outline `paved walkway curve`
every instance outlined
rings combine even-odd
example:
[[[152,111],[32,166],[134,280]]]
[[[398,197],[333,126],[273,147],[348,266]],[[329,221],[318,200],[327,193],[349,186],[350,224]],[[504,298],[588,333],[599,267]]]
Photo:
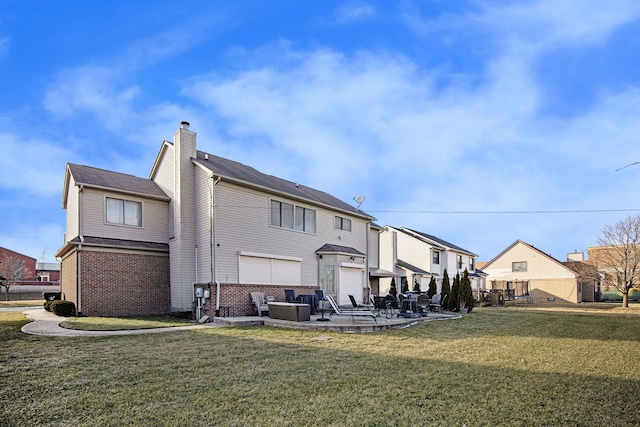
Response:
[[[60,326],[60,323],[68,319],[64,317],[57,316],[43,309],[31,309],[23,311],[26,317],[35,320],[21,327],[21,331],[28,334],[48,336],[71,336],[92,337],[122,335],[130,335],[156,333],[178,331],[212,327],[219,327],[223,325],[214,323],[200,324],[184,326],[146,329],[108,331],[91,331],[67,329]]]

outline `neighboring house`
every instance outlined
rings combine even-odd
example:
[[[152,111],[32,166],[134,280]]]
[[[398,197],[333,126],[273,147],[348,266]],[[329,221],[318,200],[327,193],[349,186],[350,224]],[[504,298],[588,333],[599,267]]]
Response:
[[[392,271],[380,268],[380,258],[381,254],[380,247],[380,235],[384,230],[384,228],[372,222],[370,229],[369,246],[369,287],[371,295],[381,295],[380,290],[380,279],[390,279],[394,277],[399,278],[399,274]]]
[[[600,274],[602,278],[602,291],[609,292],[619,292],[618,288],[613,283],[619,271],[624,271],[624,266],[620,265],[614,265],[620,260],[624,258],[624,246],[595,246],[587,248],[588,259],[586,262],[593,266]],[[640,273],[640,268],[635,267],[636,276],[632,279],[636,288],[640,287],[640,277],[637,277]],[[628,263],[629,272],[634,269],[634,263]],[[629,257],[634,258],[633,255]],[[633,253],[634,251],[629,252]]]
[[[398,289],[399,291],[406,282],[411,290],[417,281],[421,290],[426,291],[432,276],[436,279],[438,293],[441,292],[443,275],[445,268],[451,281],[458,272],[461,276],[467,269],[471,281],[473,290],[477,294],[485,288],[485,274],[475,267],[476,254],[435,236],[413,230],[405,227],[397,228],[386,226],[380,235],[381,268],[395,272],[399,275]],[[390,280],[384,279],[380,287],[381,295],[389,291]]]
[[[575,254],[568,254],[568,260],[563,264],[576,273],[582,302],[589,302],[600,301],[601,293],[601,276],[596,267],[583,260],[579,260],[571,256]]]
[[[195,301],[195,287],[210,290],[210,297],[202,312],[212,314],[222,306],[229,307],[233,315],[252,314],[249,293],[256,290],[284,301],[284,289],[294,289],[296,294],[308,294],[319,288],[337,297],[339,304],[347,303],[349,293],[360,299],[368,294],[367,269],[372,217],[324,192],[262,173],[246,165],[196,150],[196,133],[190,131],[188,122],[182,122],[172,142],[164,141],[147,179],[76,165],[68,165],[63,205],[67,211],[66,245],[56,255],[62,257],[62,287],[66,298],[74,301],[83,314],[114,314],[118,312],[192,312]],[[120,269],[119,262],[135,263]],[[87,286],[97,292],[85,295]]]
[[[502,292],[507,299],[527,299],[531,298],[536,302],[554,302],[565,301],[577,303],[582,301],[582,290],[579,275],[575,271],[549,255],[530,245],[520,240],[517,240],[485,265],[482,270],[487,274],[487,289]]]
[[[53,284],[59,285],[60,281],[60,263],[56,262],[52,263],[41,261],[36,262],[36,280],[42,282],[49,282]]]

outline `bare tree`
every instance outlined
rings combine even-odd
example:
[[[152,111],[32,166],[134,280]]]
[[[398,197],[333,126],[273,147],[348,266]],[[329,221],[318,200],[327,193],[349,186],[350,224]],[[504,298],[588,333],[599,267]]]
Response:
[[[12,285],[25,279],[23,278],[32,274],[31,270],[28,268],[20,258],[11,256],[4,256],[0,258],[0,286],[4,287],[6,291],[6,300],[9,301],[9,291]]]
[[[623,307],[628,307],[628,295],[631,288],[640,283],[640,216],[630,216],[610,225],[605,225],[596,241],[599,247],[595,254],[597,259],[589,261],[595,262],[597,269],[605,274],[605,282],[623,294]]]

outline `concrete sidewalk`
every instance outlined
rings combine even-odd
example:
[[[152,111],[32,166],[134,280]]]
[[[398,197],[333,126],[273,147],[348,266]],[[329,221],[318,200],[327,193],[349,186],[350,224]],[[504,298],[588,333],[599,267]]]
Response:
[[[29,334],[48,336],[79,336],[90,337],[143,334],[167,332],[226,326],[256,327],[265,325],[284,328],[317,331],[356,332],[373,332],[405,328],[420,322],[456,319],[460,318],[461,314],[447,312],[429,313],[427,317],[411,318],[386,317],[380,316],[374,321],[370,319],[353,319],[349,316],[333,316],[330,321],[319,322],[320,315],[312,315],[310,321],[297,322],[254,316],[244,316],[221,318],[213,318],[212,322],[185,326],[148,329],[109,331],[84,331],[62,328],[59,324],[67,319],[46,311],[42,308],[23,310],[26,317],[35,321],[21,327],[22,332]]]
[[[178,331],[196,329],[211,327],[220,327],[225,325],[213,323],[199,324],[184,326],[147,329],[107,331],[86,331],[67,329],[60,326],[60,323],[66,320],[66,318],[55,315],[42,309],[31,309],[22,311],[28,319],[33,319],[34,321],[21,327],[21,331],[28,334],[48,336],[74,336],[89,337],[144,334],[155,333]]]

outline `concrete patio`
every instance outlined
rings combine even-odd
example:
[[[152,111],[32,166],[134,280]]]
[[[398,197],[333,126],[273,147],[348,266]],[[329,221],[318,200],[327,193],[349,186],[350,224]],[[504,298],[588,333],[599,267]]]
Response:
[[[225,324],[229,326],[261,326],[265,325],[285,328],[320,331],[354,332],[369,332],[398,329],[410,326],[419,322],[454,319],[460,318],[461,314],[444,311],[440,312],[429,312],[426,317],[407,318],[397,317],[398,310],[388,319],[382,312],[375,320],[371,318],[356,317],[355,319],[348,315],[332,315],[328,321],[321,321],[322,314],[311,315],[311,320],[298,322],[278,319],[272,319],[267,316],[248,316],[226,317],[217,317],[213,318],[213,323],[220,324]],[[329,313],[325,313],[325,319],[329,319]]]

